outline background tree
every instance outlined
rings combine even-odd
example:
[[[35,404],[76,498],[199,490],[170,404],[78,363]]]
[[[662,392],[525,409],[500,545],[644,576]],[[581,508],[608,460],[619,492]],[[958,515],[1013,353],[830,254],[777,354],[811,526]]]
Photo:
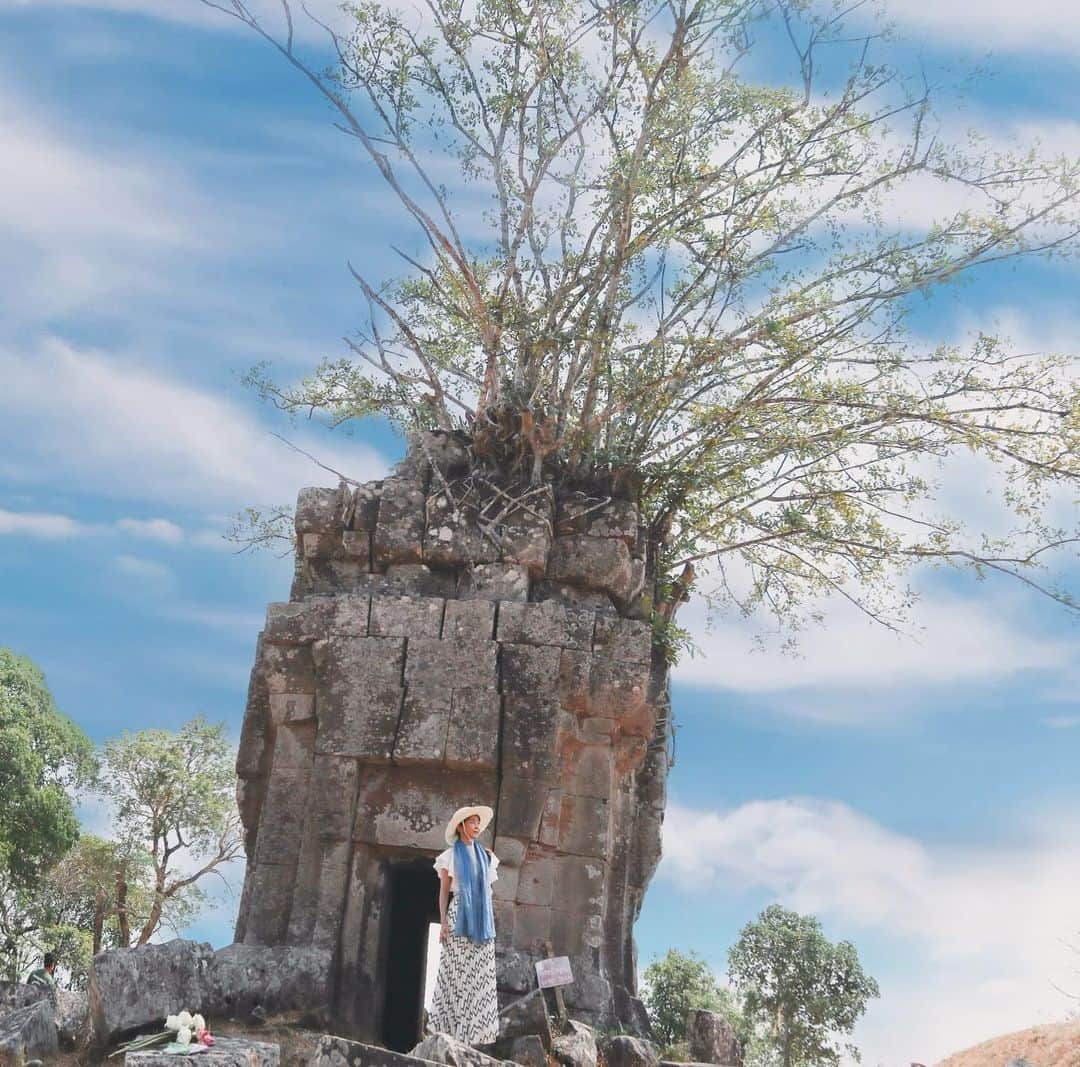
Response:
[[[1080,161],[947,137],[932,108],[932,86],[889,65],[886,37],[861,5],[833,5],[813,0],[477,0],[427,0],[407,12],[368,1],[346,5],[348,29],[327,36],[339,63],[329,75],[299,54],[289,0],[278,28],[262,21],[240,0],[202,0],[262,35],[321,92],[419,230],[402,278],[389,284],[354,273],[371,313],[344,359],[326,362],[300,384],[278,384],[260,367],[251,380],[285,411],[339,424],[377,413],[403,426],[461,431],[474,459],[474,477],[586,485],[637,500],[646,519],[652,603],[665,624],[701,569],[709,574],[705,591],[748,612],[762,608],[796,626],[823,594],[837,593],[888,626],[903,618],[912,598],[899,575],[918,562],[941,562],[1007,572],[1072,607],[1072,597],[1038,570],[1078,542],[1073,518],[1055,518],[1054,505],[1080,478],[1078,395],[1071,359],[1017,351],[1003,338],[981,335],[962,345],[924,343],[908,329],[914,297],[1010,257],[1072,255],[1080,232]],[[974,454],[985,461],[1004,532],[990,539],[935,499],[935,479],[942,460]],[[778,42],[790,45],[790,87],[753,84],[738,73],[760,44],[773,56]],[[910,201],[943,205],[936,218],[905,222]],[[449,165],[469,188],[449,189],[435,176]]]
[[[198,717],[174,732],[155,729],[142,730],[105,743],[103,754],[102,789],[115,808],[115,836],[127,857],[147,856],[150,870],[144,886],[141,869],[129,862],[114,878],[115,896],[111,905],[120,943],[146,944],[162,923],[180,926],[204,898],[199,882],[211,874],[222,874],[222,867],[243,852],[235,800],[234,755],[221,725],[211,725]]]
[[[132,854],[126,845],[84,832],[70,850],[33,886],[0,893],[0,942],[9,947],[5,955],[5,972],[14,980],[38,965],[45,951],[57,953],[60,973],[65,983],[75,988],[84,987],[91,957],[103,949],[130,947],[130,927],[140,930],[148,917],[152,900],[150,860],[144,853]],[[121,899],[125,902],[123,912],[118,905]]]
[[[85,735],[56,708],[42,672],[28,659],[0,647],[0,894],[34,887],[44,871],[69,849],[79,834],[71,794],[88,783],[95,772],[92,745]]]
[[[643,1001],[649,1016],[653,1039],[668,1052],[686,1041],[687,1016],[691,1010],[700,1009],[719,1012],[725,1015],[738,1036],[745,1036],[743,1018],[730,991],[720,986],[706,962],[694,952],[684,953],[670,948],[664,957],[652,960],[643,973]]]
[[[866,1009],[868,1001],[879,996],[878,984],[863,972],[854,946],[845,940],[834,945],[824,937],[817,919],[772,904],[742,930],[729,955],[729,978],[742,998],[745,1015],[764,1029],[767,1048],[771,1048],[783,1067],[839,1063],[842,1050],[858,1060],[858,1051],[853,1044],[842,1044]]]

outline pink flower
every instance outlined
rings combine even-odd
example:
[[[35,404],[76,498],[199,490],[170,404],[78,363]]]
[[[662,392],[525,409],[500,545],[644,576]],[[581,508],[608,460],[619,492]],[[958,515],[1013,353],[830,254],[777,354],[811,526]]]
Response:
[[[196,1037],[198,1042],[208,1047],[214,1045],[214,1038],[208,1029],[204,1029],[197,1032]]]

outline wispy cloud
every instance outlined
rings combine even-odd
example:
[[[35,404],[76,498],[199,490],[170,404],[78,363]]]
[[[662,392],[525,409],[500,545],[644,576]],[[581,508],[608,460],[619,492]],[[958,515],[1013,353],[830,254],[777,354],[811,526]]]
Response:
[[[62,539],[76,536],[84,529],[83,524],[66,515],[52,513],[14,512],[0,509],[0,535],[19,535],[45,539]]]
[[[172,587],[175,583],[175,576],[172,570],[167,565],[160,562],[128,554],[124,554],[117,557],[114,561],[114,566],[119,573],[140,583],[149,583],[163,589]]]
[[[1058,0],[1032,0],[1021,5],[983,0],[952,0],[948,3],[931,3],[926,0],[888,0],[887,15],[905,29],[922,33],[938,42],[943,38],[952,44],[975,50],[993,48],[1006,52],[1023,52],[1073,54],[1080,43],[1080,10],[1075,5],[1062,3]]]
[[[1050,728],[1059,730],[1076,728],[1080,727],[1080,715],[1062,715],[1046,717],[1043,721],[1046,726]]]
[[[161,517],[147,519],[121,518],[114,521],[89,521],[61,513],[35,512],[24,512],[0,509],[0,535],[24,536],[41,539],[63,539],[78,536],[119,537],[151,541],[170,546],[177,546],[185,542],[202,547],[218,547],[210,530],[200,530],[190,535],[177,523]]]
[[[914,979],[891,978],[857,1034],[868,1063],[928,1062],[987,1037],[1065,1013],[1066,1003],[1050,982],[1068,983],[1072,961],[1063,940],[1076,928],[1074,887],[1080,877],[1080,857],[1073,846],[1080,823],[1061,814],[1028,827],[1021,842],[997,847],[959,841],[934,849],[836,802],[794,797],[749,803],[727,811],[705,811],[669,804],[664,826],[664,856],[659,875],[694,897],[753,890],[802,912],[816,914],[859,944],[873,938],[878,954],[898,962],[897,975],[917,961],[922,963]]]
[[[749,653],[756,627],[738,618],[710,621],[706,604],[692,600],[679,620],[690,629],[702,654],[681,661],[673,674],[679,682],[761,694],[782,694],[791,714],[830,719],[859,721],[882,713],[881,701],[861,705],[857,694],[869,688],[881,693],[967,682],[980,684],[1030,671],[1065,672],[1077,658],[1076,639],[1048,637],[1027,629],[1015,603],[1007,597],[968,599],[940,594],[924,596],[915,609],[919,627],[914,636],[897,634],[869,620],[848,605],[829,604],[828,625],[808,627],[801,635],[797,657],[773,645]],[[815,688],[819,697],[812,706],[789,694]]]
[[[166,4],[156,0],[34,0],[34,7],[73,8],[139,16],[225,32],[241,27],[238,21],[198,0],[170,0]],[[306,4],[294,3],[294,24],[299,40],[325,42],[325,32],[316,21],[304,15],[304,6],[320,22],[340,29],[344,20],[338,0],[307,0]],[[247,6],[251,12],[261,19],[268,30],[274,32],[285,29],[281,0],[249,0]],[[30,7],[28,0],[0,0],[0,11]]]
[[[158,541],[168,544],[179,544],[185,537],[182,528],[170,520],[159,518],[145,520],[125,518],[116,522],[118,528],[131,534],[135,537]]]
[[[15,482],[77,488],[109,497],[212,509],[236,509],[249,504],[290,502],[303,484],[333,484],[335,478],[282,444],[245,409],[214,392],[100,351],[81,349],[52,338],[32,354],[0,349],[0,370],[9,386],[0,397],[0,411],[13,444],[0,464],[0,472]],[[360,444],[345,449],[297,432],[296,439],[331,466],[359,480],[377,477],[385,470],[385,461],[370,447]],[[45,423],[52,427],[48,435],[33,431]]]

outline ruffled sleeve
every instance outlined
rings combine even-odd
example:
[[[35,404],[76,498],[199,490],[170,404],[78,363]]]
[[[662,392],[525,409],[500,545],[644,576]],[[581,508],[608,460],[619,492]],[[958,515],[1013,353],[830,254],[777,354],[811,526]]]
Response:
[[[493,853],[489,853],[489,864],[488,879],[489,885],[498,879],[497,869],[499,864],[499,860]]]
[[[450,876],[452,883],[454,878],[454,851],[452,846],[438,855],[434,862],[434,868],[438,871],[445,870]]]

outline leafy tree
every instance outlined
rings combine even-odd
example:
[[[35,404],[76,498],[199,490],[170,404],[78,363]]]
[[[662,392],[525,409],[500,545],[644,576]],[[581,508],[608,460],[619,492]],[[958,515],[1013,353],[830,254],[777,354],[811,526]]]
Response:
[[[280,408],[337,425],[377,414],[402,425],[460,432],[473,458],[473,479],[583,484],[636,500],[648,525],[648,574],[656,617],[666,624],[702,570],[718,599],[798,626],[822,594],[837,593],[888,626],[905,616],[911,598],[900,573],[920,563],[947,563],[1010,573],[1074,609],[1072,597],[1038,572],[1055,549],[1075,550],[1079,530],[1054,520],[1050,500],[1079,480],[1078,395],[1069,359],[1017,351],[1003,338],[984,334],[963,345],[925,343],[909,329],[914,298],[1003,259],[1072,254],[1080,231],[1080,161],[949,138],[935,116],[929,79],[890,66],[887,36],[860,5],[831,5],[821,0],[426,0],[410,11],[365,0],[345,5],[347,30],[327,32],[339,63],[331,74],[302,56],[289,0],[277,29],[239,0],[201,0],[265,37],[325,98],[417,227],[419,251],[404,253],[405,274],[389,284],[354,273],[371,314],[342,359],[325,362],[300,384],[279,384],[261,367],[252,380]],[[936,499],[934,480],[941,462],[973,454],[987,461],[1004,534],[986,538]],[[774,57],[777,43],[791,45],[788,86],[756,84],[740,75],[760,45]],[[935,219],[905,221],[901,200],[940,206]],[[253,538],[275,544],[272,521]],[[447,169],[461,177],[455,189],[438,180]]]
[[[720,987],[707,963],[694,952],[686,954],[670,948],[664,957],[652,960],[643,973],[643,998],[651,1025],[653,1038],[662,1046],[669,1050],[685,1041],[687,1017],[690,1010],[701,1009],[719,1012],[727,1016],[738,1035],[742,1029],[742,1019],[729,990]]]
[[[103,792],[115,807],[115,835],[126,856],[146,855],[149,869],[145,891],[130,875],[139,868],[129,865],[124,876],[116,876],[113,906],[120,943],[146,944],[162,923],[180,925],[203,898],[199,882],[242,853],[242,845],[236,808],[233,754],[222,725],[211,725],[198,717],[174,732],[156,729],[142,730],[104,744],[102,780]]]
[[[42,672],[28,659],[0,647],[0,892],[7,893],[32,888],[45,870],[71,847],[79,833],[70,792],[90,782],[95,769],[92,745],[82,732],[56,708]]]
[[[764,1028],[767,1042],[783,1067],[839,1063],[842,1050],[858,1060],[858,1050],[850,1043],[842,1045],[840,1040],[851,1032],[871,999],[880,995],[876,980],[864,974],[854,946],[845,940],[834,945],[825,938],[816,918],[799,914],[772,904],[742,930],[729,955],[729,978],[741,996],[747,1017]]]

